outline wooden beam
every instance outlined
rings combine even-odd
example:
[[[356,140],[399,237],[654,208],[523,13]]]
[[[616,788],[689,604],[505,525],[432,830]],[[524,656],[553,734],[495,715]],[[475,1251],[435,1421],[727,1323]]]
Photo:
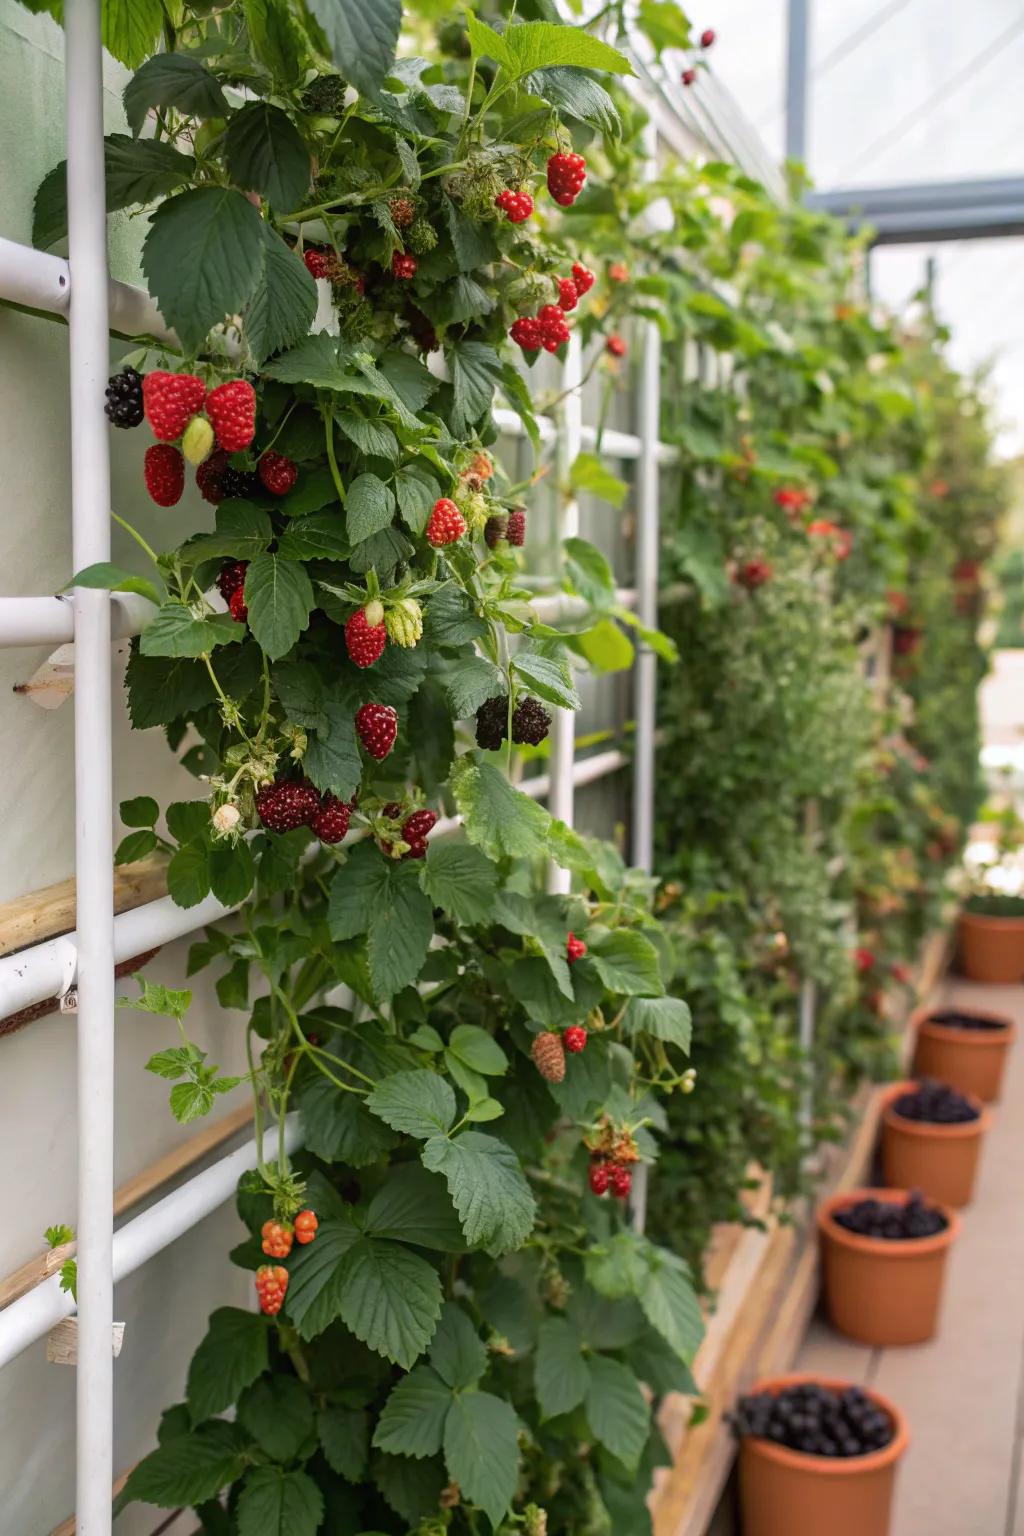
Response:
[[[76,881],[71,878],[0,905],[0,955],[4,955],[71,931],[75,926]],[[116,867],[114,871],[114,895],[115,913],[130,910],[166,894],[166,858],[158,853],[137,862]]]

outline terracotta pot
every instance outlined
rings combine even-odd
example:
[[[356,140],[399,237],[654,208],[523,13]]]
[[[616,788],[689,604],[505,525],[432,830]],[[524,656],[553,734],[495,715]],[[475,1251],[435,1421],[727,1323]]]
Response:
[[[868,1188],[837,1194],[823,1202],[816,1213],[821,1240],[824,1290],[829,1317],[838,1331],[861,1342],[880,1347],[919,1344],[933,1337],[936,1331],[948,1250],[957,1234],[960,1223],[951,1208],[940,1207],[948,1223],[944,1230],[932,1236],[905,1240],[874,1239],[852,1233],[834,1221],[834,1213],[867,1198],[893,1202],[906,1202],[907,1190]]]
[[[975,981],[992,984],[1014,984],[1024,981],[1024,918],[990,916],[964,911],[959,920],[959,946],[960,962],[965,975]]]
[[[917,1076],[933,1078],[986,1103],[998,1099],[1009,1049],[1015,1038],[1015,1026],[1012,1018],[971,1008],[955,1007],[948,1011],[981,1019],[990,1019],[998,1028],[960,1028],[937,1022],[932,1014],[940,1011],[918,1010],[911,1019],[917,1030],[913,1069]]]
[[[913,1081],[892,1085],[886,1094],[882,1115],[882,1162],[884,1183],[887,1187],[917,1190],[941,1204],[958,1208],[967,1205],[972,1198],[982,1140],[991,1120],[990,1113],[975,1098],[974,1103],[980,1112],[978,1120],[957,1124],[943,1124],[915,1121],[898,1115],[892,1107],[893,1101],[918,1087]]]
[[[743,1536],[887,1536],[897,1464],[910,1443],[906,1422],[893,1403],[872,1389],[864,1389],[868,1397],[889,1415],[894,1427],[894,1438],[883,1449],[860,1457],[827,1458],[796,1451],[763,1439],[745,1436],[740,1445],[739,1468]],[[793,1384],[813,1382],[833,1390],[842,1390],[851,1383],[802,1374],[796,1374],[759,1381],[751,1390],[777,1392]]]

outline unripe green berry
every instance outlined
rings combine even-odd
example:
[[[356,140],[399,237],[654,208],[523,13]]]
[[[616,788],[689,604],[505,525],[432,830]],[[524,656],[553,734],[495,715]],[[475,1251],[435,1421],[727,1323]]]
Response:
[[[185,430],[182,440],[182,452],[190,464],[199,465],[207,458],[214,446],[214,429],[205,417],[198,415],[192,418]]]
[[[406,241],[408,247],[419,256],[427,253],[436,247],[438,240],[437,233],[427,219],[418,218],[409,229]]]
[[[367,625],[372,628],[376,628],[384,621],[385,615],[383,604],[377,599],[373,599],[365,605],[363,611]]]
[[[422,636],[423,628],[423,620],[422,609],[417,601],[408,598],[399,600],[386,612],[385,621],[388,637],[393,643],[406,648],[413,648]]]

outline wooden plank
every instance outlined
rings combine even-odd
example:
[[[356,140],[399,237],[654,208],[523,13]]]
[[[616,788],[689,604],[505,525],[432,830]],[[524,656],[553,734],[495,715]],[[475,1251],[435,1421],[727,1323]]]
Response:
[[[51,1531],[50,1536],[75,1536],[77,1525],[75,1516],[71,1516]],[[114,1481],[111,1492],[112,1502],[123,1489],[133,1468],[129,1468]]]
[[[5,955],[73,930],[75,925],[76,881],[71,878],[0,905],[0,955]],[[114,898],[115,912],[127,911],[166,894],[166,858],[158,853],[137,862],[116,867],[114,871]]]

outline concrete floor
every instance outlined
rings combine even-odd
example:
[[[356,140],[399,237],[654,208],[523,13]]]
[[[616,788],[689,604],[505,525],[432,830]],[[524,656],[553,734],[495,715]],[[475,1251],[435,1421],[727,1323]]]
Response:
[[[939,1338],[928,1345],[878,1350],[845,1341],[822,1319],[814,1320],[796,1367],[876,1386],[905,1411],[910,1423],[911,1446],[900,1471],[891,1536],[1024,1536],[1024,1105],[1024,1044],[1018,1043],[1009,1060],[1003,1097],[986,1140],[974,1203],[964,1211],[962,1232],[950,1255]],[[1024,987],[985,987],[951,977],[944,989],[944,1000],[1014,1015],[1019,1031],[1024,1027]]]

